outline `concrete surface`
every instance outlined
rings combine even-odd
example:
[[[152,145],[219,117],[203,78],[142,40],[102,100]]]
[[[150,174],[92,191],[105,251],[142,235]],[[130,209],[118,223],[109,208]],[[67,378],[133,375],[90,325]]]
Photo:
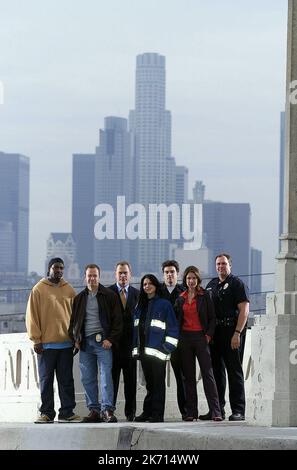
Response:
[[[39,424],[29,423],[0,423],[0,450],[153,450],[289,450],[297,450],[297,428],[264,427],[254,426],[247,423],[231,423],[227,421],[219,423],[197,421],[192,423],[174,422],[169,422],[162,423],[132,423],[122,422],[115,424],[100,423],[96,424],[68,423]]]

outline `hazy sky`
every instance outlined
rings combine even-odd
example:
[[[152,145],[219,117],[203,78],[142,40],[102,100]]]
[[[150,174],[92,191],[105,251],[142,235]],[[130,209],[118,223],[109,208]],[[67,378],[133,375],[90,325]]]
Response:
[[[279,136],[280,111],[284,109],[285,83],[287,0],[70,0],[0,0],[0,80],[4,87],[4,104],[0,105],[0,151],[21,153],[31,158],[30,270],[43,271],[46,251],[46,240],[50,232],[71,231],[71,198],[72,154],[93,152],[98,142],[98,129],[103,127],[105,115],[128,117],[128,110],[134,108],[135,65],[137,53],[156,52],[166,56],[167,84],[167,108],[172,112],[173,128],[172,150],[178,164],[189,166],[192,185],[196,179],[204,180],[207,198],[227,202],[250,202],[252,212],[252,246],[263,250],[263,271],[274,270],[274,259],[277,249],[278,212]]]

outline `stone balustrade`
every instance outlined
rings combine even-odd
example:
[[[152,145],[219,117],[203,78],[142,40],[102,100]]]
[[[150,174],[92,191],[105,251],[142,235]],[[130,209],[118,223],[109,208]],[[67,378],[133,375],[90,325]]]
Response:
[[[37,359],[26,333],[19,333],[15,334],[0,334],[0,422],[29,422],[34,420],[37,415],[40,402],[37,365]],[[176,400],[176,391],[174,373],[168,363],[166,382],[167,386],[166,395],[166,405],[165,418],[180,420],[180,416]],[[82,416],[88,414],[85,405],[83,388],[79,377],[78,356],[76,354],[74,364],[74,374],[77,406],[75,411]],[[249,396],[251,385],[251,344],[250,337],[251,330],[248,330],[246,342],[244,368],[247,398]],[[142,412],[142,405],[145,394],[145,384],[139,362],[138,373],[137,412]],[[197,366],[197,373],[199,405],[199,412],[204,413],[208,409],[204,395],[201,378]],[[120,387],[116,413],[121,420],[124,416],[123,409],[124,408],[123,387]],[[56,383],[55,386],[56,411],[59,407],[59,402]]]

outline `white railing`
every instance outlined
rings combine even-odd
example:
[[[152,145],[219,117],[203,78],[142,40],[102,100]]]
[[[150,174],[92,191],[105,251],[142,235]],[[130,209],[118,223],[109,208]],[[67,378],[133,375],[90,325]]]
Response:
[[[4,334],[0,335],[0,422],[30,422],[36,417],[40,403],[40,399],[36,355],[33,350],[32,344],[29,340],[26,333],[18,333],[16,334]],[[167,384],[166,399],[166,417],[180,419],[179,413],[176,401],[176,391],[174,374],[169,365],[168,366],[166,384]],[[80,381],[77,356],[75,357],[74,370],[74,374],[77,406],[76,411],[82,415],[87,413],[84,402],[84,397],[83,388]],[[251,382],[251,330],[248,330],[245,349],[244,370],[245,375],[246,393],[249,397]],[[197,366],[197,373],[199,405],[199,412],[207,411],[207,405],[204,396],[201,377]],[[140,367],[139,366],[138,377],[138,411],[142,411],[142,405],[145,392],[145,386]],[[116,413],[119,418],[123,418],[123,391],[121,386],[119,393]],[[57,404],[56,409],[60,408],[57,393],[55,393]]]

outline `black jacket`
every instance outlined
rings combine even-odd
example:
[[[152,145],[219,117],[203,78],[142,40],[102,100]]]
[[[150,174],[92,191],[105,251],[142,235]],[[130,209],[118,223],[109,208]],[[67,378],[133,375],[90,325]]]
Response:
[[[204,334],[213,337],[215,329],[216,323],[214,305],[209,293],[204,289],[200,288],[200,290],[196,298],[197,314],[199,314],[199,317]],[[179,323],[180,331],[182,330],[184,312],[183,307],[185,300],[182,296],[179,296],[176,302],[174,307],[177,317]]]
[[[99,310],[99,318],[103,329],[104,335],[103,339],[108,339],[111,343],[115,344],[118,342],[122,332],[122,318],[119,301],[114,292],[100,284],[99,285],[97,295],[97,299]],[[81,343],[81,349],[83,349],[84,329],[84,323],[86,312],[87,297],[89,292],[88,288],[86,288],[74,298],[69,329],[68,331],[70,338]]]
[[[178,284],[176,284],[176,285],[172,292],[170,294],[165,283],[164,282],[161,286],[161,292],[160,297],[170,301],[172,305],[173,306],[174,306],[177,299],[181,293],[185,290],[184,287]]]
[[[139,294],[139,290],[133,287],[134,286],[129,286],[128,291],[128,295],[125,310],[122,304],[118,290],[117,284],[114,284],[108,287],[114,292],[115,292],[119,300],[122,321],[123,327],[121,336],[118,344],[120,351],[124,351],[128,349],[131,356],[133,337],[133,333],[134,325],[133,320],[134,310],[138,300]]]

